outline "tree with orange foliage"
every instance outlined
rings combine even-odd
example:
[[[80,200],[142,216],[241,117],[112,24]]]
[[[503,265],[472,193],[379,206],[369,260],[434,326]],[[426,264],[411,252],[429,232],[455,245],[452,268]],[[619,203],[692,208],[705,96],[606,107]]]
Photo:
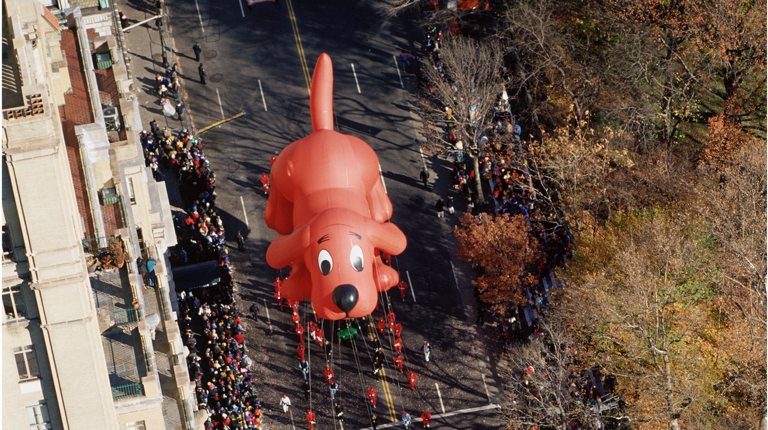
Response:
[[[503,315],[508,302],[519,304],[526,303],[522,283],[531,281],[524,279],[525,265],[533,262],[536,255],[536,245],[529,235],[529,230],[525,217],[521,215],[512,216],[506,215],[490,216],[486,215],[473,216],[466,212],[461,221],[461,226],[454,227],[454,234],[458,241],[458,258],[463,261],[470,262],[484,269],[484,274],[474,283],[480,293],[479,299],[496,311]]]

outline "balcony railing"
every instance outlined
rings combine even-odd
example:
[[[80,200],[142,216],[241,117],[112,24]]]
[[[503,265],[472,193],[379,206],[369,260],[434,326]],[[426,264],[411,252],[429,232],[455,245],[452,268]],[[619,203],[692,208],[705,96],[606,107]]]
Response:
[[[82,244],[84,252],[94,252],[99,250],[109,248],[109,243],[115,239],[114,234],[109,236],[101,236],[94,238],[86,238],[82,239]]]
[[[162,301],[162,306],[165,320],[170,322],[171,318],[171,310],[169,306],[168,302],[166,298],[165,290],[161,288],[158,288],[158,293],[161,297]]]
[[[190,417],[190,413],[188,407],[188,403],[186,399],[182,397],[181,401],[182,409],[184,415],[183,420],[184,418],[185,429],[189,430],[193,430],[193,426],[192,421]]]
[[[153,372],[152,357],[149,348],[151,344],[151,340],[147,339],[147,337],[142,337],[143,349],[145,364],[147,372]]]
[[[112,387],[112,392],[113,400],[117,400],[134,397],[144,396],[143,386],[141,382],[137,382],[135,383]]]
[[[134,324],[142,319],[141,315],[141,308],[123,309],[118,309],[113,311],[112,315],[112,319],[117,326],[125,325]]]

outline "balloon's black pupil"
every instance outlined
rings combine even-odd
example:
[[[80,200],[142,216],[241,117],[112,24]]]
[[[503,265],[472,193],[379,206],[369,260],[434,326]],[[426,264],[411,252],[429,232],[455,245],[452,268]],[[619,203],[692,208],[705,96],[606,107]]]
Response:
[[[331,265],[330,261],[326,260],[323,260],[321,264],[321,271],[323,274],[327,274],[329,273],[331,269]]]
[[[363,267],[362,260],[360,257],[355,257],[352,264],[354,269],[357,271],[361,271]]]

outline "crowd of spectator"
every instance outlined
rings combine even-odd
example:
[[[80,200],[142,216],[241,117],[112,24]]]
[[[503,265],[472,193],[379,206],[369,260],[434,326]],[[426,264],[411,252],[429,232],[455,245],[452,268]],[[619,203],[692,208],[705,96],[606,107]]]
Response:
[[[184,291],[177,291],[180,315],[179,322],[185,347],[186,362],[195,385],[195,397],[197,409],[206,411],[205,429],[253,430],[261,428],[261,409],[258,395],[253,384],[252,361],[248,356],[245,344],[244,329],[237,307],[232,276],[233,271],[225,244],[225,228],[216,208],[215,176],[204,153],[201,141],[186,130],[175,133],[167,128],[160,129],[155,120],[150,123],[150,131],[141,131],[140,136],[147,167],[151,167],[156,180],[161,181],[166,178],[162,171],[173,173],[179,182],[179,193],[185,210],[184,215],[175,217],[175,225],[179,244],[172,251],[173,266],[216,260],[219,267],[221,281],[212,286]]]

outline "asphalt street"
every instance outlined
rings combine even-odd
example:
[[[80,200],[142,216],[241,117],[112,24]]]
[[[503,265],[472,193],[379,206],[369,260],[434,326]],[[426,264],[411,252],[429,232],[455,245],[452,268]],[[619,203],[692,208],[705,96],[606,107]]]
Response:
[[[416,419],[426,409],[436,416],[431,428],[499,428],[506,423],[496,408],[482,408],[496,402],[499,391],[493,355],[484,340],[485,334],[474,326],[475,311],[470,268],[455,258],[455,240],[451,231],[462,212],[457,198],[457,215],[438,220],[433,205],[449,193],[451,165],[447,160],[421,155],[417,142],[419,126],[413,105],[416,95],[416,77],[398,69],[400,52],[420,55],[421,34],[412,15],[385,19],[371,8],[371,2],[286,0],[256,4],[250,9],[234,0],[175,0],[167,2],[177,58],[183,71],[191,118],[198,129],[244,110],[246,115],[201,134],[205,151],[217,176],[217,207],[227,227],[241,310],[256,302],[260,309],[259,321],[247,318],[248,340],[259,381],[265,429],[308,428],[304,416],[309,405],[302,391],[296,348],[298,342],[287,306],[282,312],[273,296],[275,277],[288,275],[268,266],[264,258],[268,245],[277,234],[266,227],[263,213],[267,199],[259,182],[262,172],[269,172],[269,159],[288,144],[311,133],[308,84],[318,56],[326,51],[334,63],[334,107],[337,130],[361,138],[373,147],[379,157],[384,183],[395,210],[391,221],[403,230],[409,242],[406,251],[393,259],[393,266],[412,287],[403,302],[397,289],[390,290],[388,299],[402,326],[406,368],[419,376],[415,392],[392,364],[391,335],[381,337],[388,365],[380,382],[371,373],[372,338],[334,344],[331,363],[341,390],[337,394],[345,409],[344,429],[370,427],[365,391],[373,385],[378,392],[377,413],[379,427],[398,420],[405,409]],[[147,25],[133,29],[127,36],[145,126],[153,118],[176,130],[182,126],[178,121],[163,117],[154,90],[154,73],[161,72],[159,32]],[[308,349],[313,385],[311,408],[317,415],[317,429],[340,428],[333,416],[329,392],[323,377],[325,354],[315,342]],[[157,13],[152,3],[139,0],[116,1],[132,22],[138,22]],[[200,84],[192,46],[197,42],[202,48],[202,61],[208,76],[206,85]],[[277,403],[284,393],[294,402],[290,414],[285,416]],[[430,171],[430,190],[425,190],[418,178],[424,164]],[[426,364],[420,347],[427,340],[433,345],[432,360]],[[246,253],[238,252],[234,237],[239,230],[246,239]],[[308,301],[301,305],[302,320],[314,319]],[[339,323],[323,322],[323,327],[330,336]],[[169,186],[169,194],[174,201],[179,193]],[[376,320],[385,314],[379,310],[372,315]]]

